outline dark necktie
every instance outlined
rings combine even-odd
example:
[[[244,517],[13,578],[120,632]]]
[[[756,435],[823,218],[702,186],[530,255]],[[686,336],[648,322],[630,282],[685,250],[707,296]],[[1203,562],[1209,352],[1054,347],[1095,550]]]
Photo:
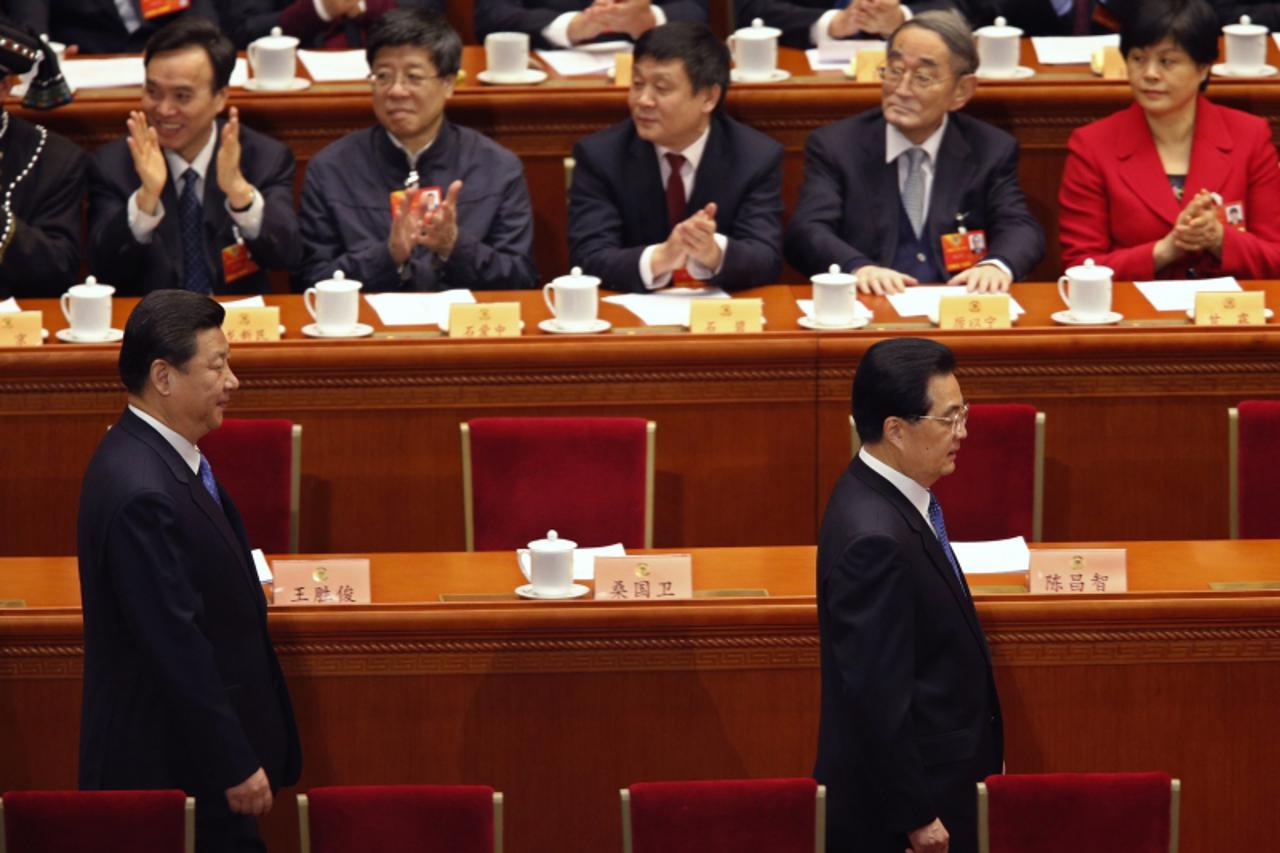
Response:
[[[921,236],[925,218],[925,177],[923,165],[927,155],[921,147],[911,147],[904,152],[908,162],[908,173],[902,189],[902,199],[905,210],[917,238]]]
[[[961,569],[949,542],[941,508],[935,496],[930,491],[930,502],[928,508],[928,516],[931,524],[946,556],[952,567],[962,590],[968,590]]]
[[[222,507],[221,501],[217,486],[211,468],[206,458],[202,454],[200,458],[199,471],[199,475],[203,486],[218,506]]]
[[[683,155],[672,153],[668,153],[664,155],[671,168],[671,172],[666,185],[667,210],[669,219],[669,228],[672,229],[685,218],[686,199],[684,184],[681,173],[682,167],[685,162]]]
[[[212,294],[212,284],[204,250],[202,204],[197,192],[196,185],[199,177],[195,169],[189,168],[182,175],[183,186],[179,198],[179,218],[181,231],[184,275],[184,287],[194,293]]]

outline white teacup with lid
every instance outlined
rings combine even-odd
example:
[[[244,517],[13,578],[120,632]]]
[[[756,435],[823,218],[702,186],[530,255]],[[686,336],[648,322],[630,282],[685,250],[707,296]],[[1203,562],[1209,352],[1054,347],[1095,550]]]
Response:
[[[303,296],[304,305],[316,323],[319,333],[329,335],[340,335],[354,332],[358,322],[359,308],[359,292],[362,286],[360,281],[346,278],[342,270],[334,272],[333,279],[322,280],[305,290]]]
[[[855,274],[843,272],[838,264],[831,264],[827,272],[817,274],[811,277],[813,288],[813,323],[818,326],[842,327],[850,325],[856,317],[856,298],[857,278]]]
[[[732,53],[738,79],[745,81],[769,80],[775,73],[777,69],[778,41],[782,33],[779,29],[765,25],[761,18],[754,18],[750,26],[740,28],[729,36],[728,43]]]
[[[518,32],[493,32],[486,36],[484,42],[486,61],[486,71],[493,80],[499,82],[520,82],[529,73],[529,61],[530,39],[528,33]]]
[[[1067,306],[1072,319],[1081,323],[1098,323],[1107,321],[1111,314],[1113,269],[1095,263],[1090,257],[1082,264],[1068,268],[1058,282],[1059,295]]]
[[[69,324],[72,337],[80,341],[103,340],[109,336],[111,328],[113,286],[98,283],[94,276],[88,276],[85,282],[73,285],[60,298],[61,310]]]
[[[1225,51],[1224,71],[1229,74],[1251,75],[1263,73],[1266,68],[1267,38],[1268,27],[1258,24],[1254,24],[1248,15],[1242,15],[1238,23],[1225,25],[1222,29],[1224,35]]]
[[[597,319],[601,279],[595,276],[585,275],[580,267],[573,267],[568,275],[559,276],[544,286],[543,291],[544,300],[555,319],[555,325],[564,330],[585,330],[593,328]]]
[[[296,53],[300,42],[298,38],[284,35],[280,27],[273,27],[270,35],[259,38],[249,44],[246,53],[258,88],[268,90],[280,90],[288,88],[294,81],[296,74]]]
[[[573,558],[577,543],[573,541],[559,538],[556,530],[549,530],[545,538],[529,542],[526,549],[518,549],[518,558],[521,566],[529,578],[532,591],[537,596],[557,597],[570,595],[573,588]]]
[[[988,78],[1013,77],[1018,73],[1020,56],[1020,39],[1023,34],[1023,29],[1008,25],[1005,17],[997,17],[992,25],[981,27],[975,31],[979,61],[978,76]]]

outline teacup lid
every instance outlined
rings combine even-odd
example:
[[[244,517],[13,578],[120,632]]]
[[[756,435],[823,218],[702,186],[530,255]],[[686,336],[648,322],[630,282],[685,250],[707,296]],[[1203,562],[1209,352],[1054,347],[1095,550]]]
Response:
[[[1066,270],[1066,275],[1072,279],[1083,280],[1101,280],[1113,277],[1113,270],[1108,267],[1096,264],[1092,258],[1087,258],[1083,264],[1071,267]]]
[[[598,287],[601,283],[601,279],[595,276],[585,275],[580,267],[576,266],[571,269],[570,273],[553,279],[553,284],[557,287],[569,289],[576,288],[589,288]]]
[[[327,285],[335,288],[350,289],[360,289],[363,283],[354,279],[348,279],[342,270],[336,270],[331,279],[322,280],[316,283],[317,287]]]
[[[1268,28],[1260,24],[1254,24],[1249,15],[1242,15],[1237,23],[1225,25],[1222,29],[1224,34],[1239,36],[1263,36],[1268,32]]]
[[[111,292],[114,292],[114,287],[98,282],[95,276],[90,275],[86,277],[85,281],[76,285],[78,287],[96,289],[104,289]]]
[[[559,538],[556,530],[548,530],[546,538],[532,541],[527,544],[530,551],[557,553],[572,550],[577,547],[577,543],[573,541]]]
[[[820,273],[811,277],[811,283],[818,285],[827,285],[850,286],[855,285],[857,281],[856,275],[843,272],[839,264],[831,264],[826,273]]]
[[[744,27],[735,31],[734,35],[739,38],[760,39],[777,38],[781,36],[781,30],[771,26],[766,26],[762,18],[754,18],[749,27]]]
[[[992,25],[982,27],[975,31],[974,35],[985,38],[1015,38],[1023,36],[1023,30],[1014,26],[1009,26],[1005,17],[1001,16],[995,19]]]
[[[269,49],[284,49],[292,47],[296,47],[299,43],[299,39],[293,36],[286,36],[280,27],[276,26],[271,29],[270,35],[261,37],[253,42],[262,48]]]

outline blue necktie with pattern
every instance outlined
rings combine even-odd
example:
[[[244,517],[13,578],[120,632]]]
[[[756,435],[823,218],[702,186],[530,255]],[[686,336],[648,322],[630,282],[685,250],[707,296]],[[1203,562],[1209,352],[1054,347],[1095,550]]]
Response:
[[[220,508],[222,507],[221,501],[216,482],[212,473],[211,467],[208,462],[207,458],[201,454],[199,468],[199,476],[203,486]]]
[[[967,589],[960,566],[950,545],[940,505],[935,496],[930,491],[930,501],[928,509],[929,520],[941,545],[944,552],[956,575],[962,590]]]
[[[183,186],[179,198],[179,218],[181,231],[185,288],[196,293],[211,294],[213,289],[204,249],[202,204],[197,192],[196,186],[199,176],[195,169],[189,168],[182,175]]]

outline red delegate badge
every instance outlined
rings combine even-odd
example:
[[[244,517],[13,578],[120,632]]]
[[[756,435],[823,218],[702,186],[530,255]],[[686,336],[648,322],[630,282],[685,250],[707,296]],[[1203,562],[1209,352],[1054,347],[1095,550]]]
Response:
[[[985,258],[987,254],[987,244],[984,230],[980,229],[969,230],[963,229],[941,236],[941,247],[944,266],[947,272],[954,273],[966,270]]]
[[[153,19],[188,9],[191,4],[191,0],[140,0],[140,9],[142,17],[147,20]]]
[[[233,282],[243,277],[259,271],[259,267],[253,259],[247,246],[238,242],[225,247],[222,251],[222,259],[224,279],[227,283]]]
[[[414,194],[411,198],[419,211],[430,211],[441,204],[442,194],[440,186],[432,186],[390,192],[390,208],[393,218],[398,215],[406,198],[410,197],[410,193]]]
[[[1230,227],[1242,232],[1246,231],[1245,210],[1244,201],[1235,201],[1220,205],[1215,209],[1217,217],[1224,228]]]

